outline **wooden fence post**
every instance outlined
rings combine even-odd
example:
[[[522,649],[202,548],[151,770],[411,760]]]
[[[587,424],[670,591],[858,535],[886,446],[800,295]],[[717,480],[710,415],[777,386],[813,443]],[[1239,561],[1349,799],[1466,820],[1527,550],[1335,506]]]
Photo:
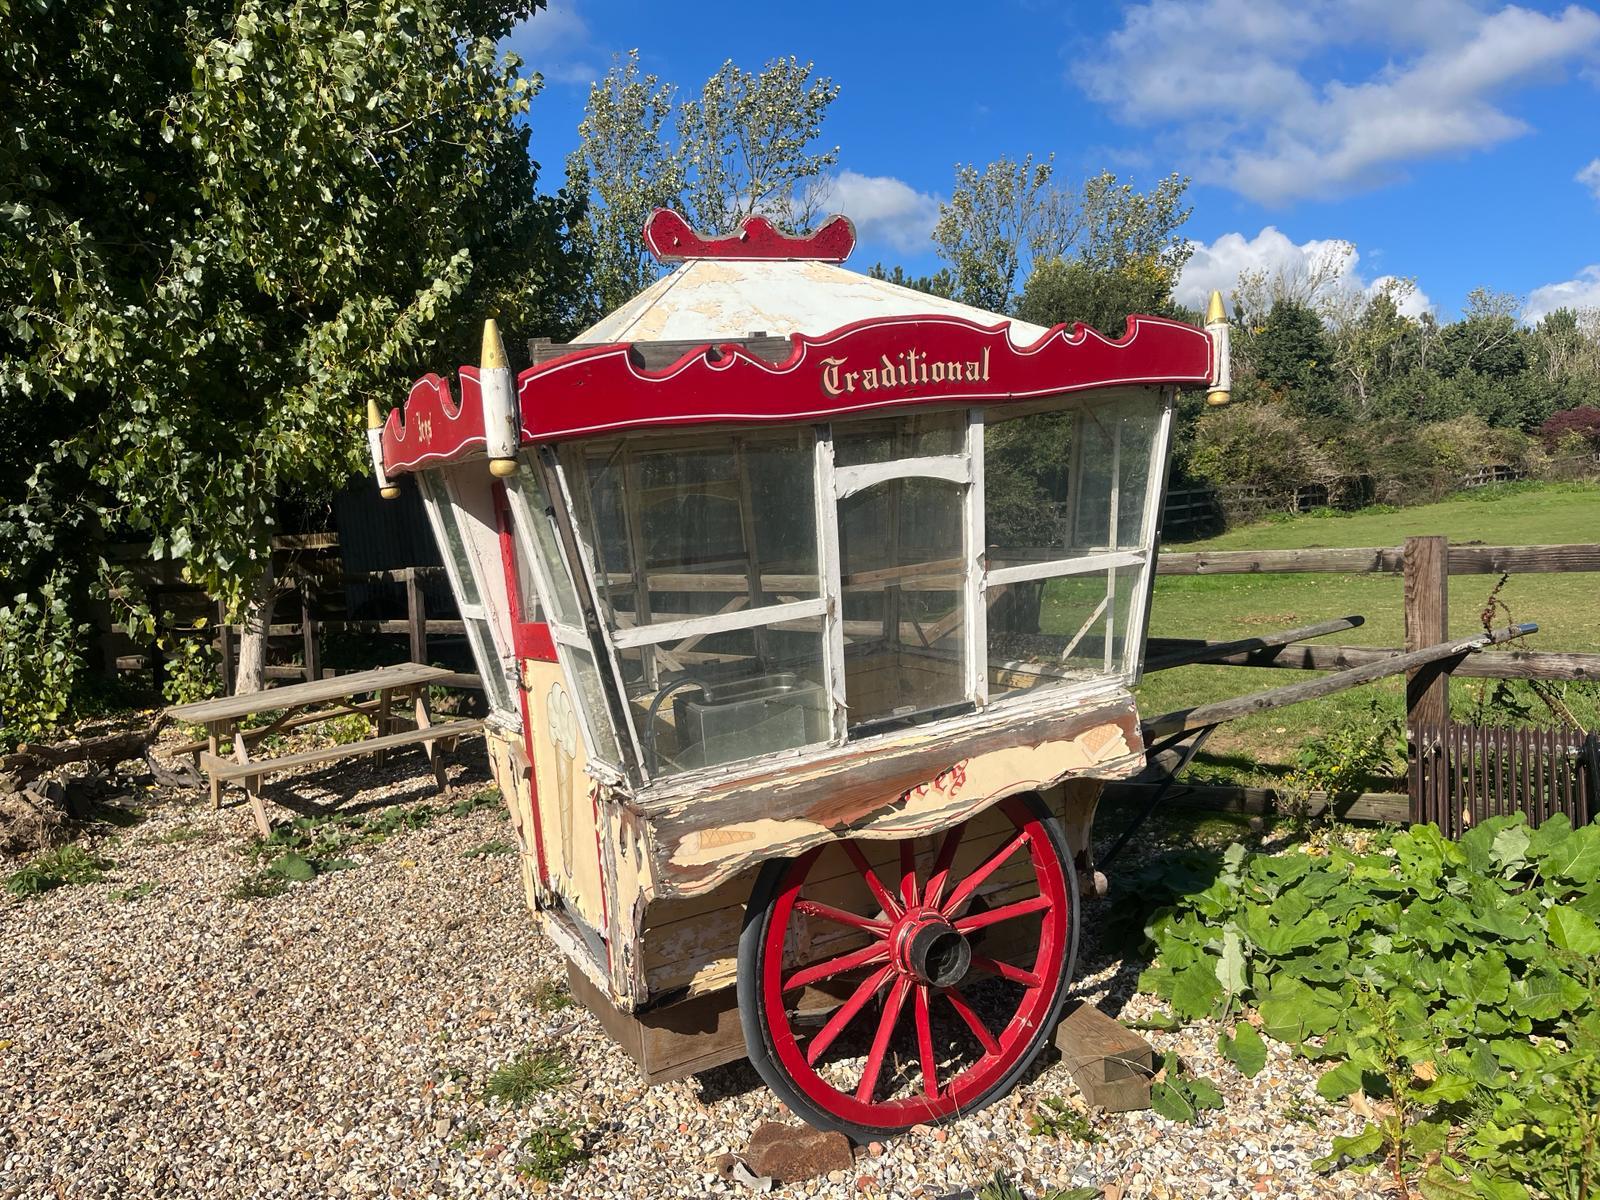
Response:
[[[229,696],[234,695],[236,666],[236,651],[233,628],[228,619],[229,615],[225,603],[219,600],[216,607],[217,617],[222,695]]]
[[[1443,642],[1448,638],[1448,592],[1449,564],[1448,541],[1444,536],[1407,537],[1403,551],[1406,650],[1413,650]],[[1425,821],[1425,782],[1436,775],[1441,748],[1423,730],[1442,730],[1449,721],[1449,660],[1418,667],[1407,675],[1406,698],[1409,757],[1408,781],[1413,821]]]
[[[406,568],[404,574],[407,602],[407,616],[409,632],[409,652],[411,662],[427,664],[426,599],[419,582],[415,568]]]
[[[307,682],[321,679],[319,633],[313,613],[313,599],[308,589],[308,581],[302,577],[298,584],[301,600],[301,607],[304,671]]]

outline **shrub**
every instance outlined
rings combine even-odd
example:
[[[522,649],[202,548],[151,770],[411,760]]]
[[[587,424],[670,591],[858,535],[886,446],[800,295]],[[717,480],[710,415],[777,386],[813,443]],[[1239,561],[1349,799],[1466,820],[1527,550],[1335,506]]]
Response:
[[[1600,452],[1600,409],[1588,406],[1583,406],[1555,413],[1541,424],[1538,433],[1545,444],[1552,452],[1565,448],[1569,439],[1576,439],[1578,447],[1585,447],[1592,452]]]
[[[1252,486],[1274,494],[1291,493],[1303,483],[1329,480],[1336,474],[1322,449],[1313,440],[1302,421],[1278,403],[1235,404],[1205,412],[1198,421],[1190,463],[1190,471],[1217,486]]]
[[[88,629],[73,620],[58,580],[52,579],[32,592],[14,597],[11,603],[0,606],[0,749],[45,736],[58,727],[68,710],[74,684],[84,665],[78,639]]]

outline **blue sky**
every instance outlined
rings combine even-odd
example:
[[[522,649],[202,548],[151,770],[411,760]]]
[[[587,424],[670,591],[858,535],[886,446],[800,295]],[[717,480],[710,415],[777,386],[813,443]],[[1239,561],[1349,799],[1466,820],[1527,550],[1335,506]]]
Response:
[[[1342,285],[1356,290],[1388,275],[1416,278],[1413,305],[1452,319],[1476,285],[1518,294],[1531,318],[1562,303],[1600,306],[1600,9],[1590,5],[1524,7],[1467,0],[1148,0],[1116,6],[1001,0],[979,3],[757,5],[640,3],[633,0],[550,0],[550,8],[519,28],[509,42],[547,81],[532,110],[533,152],[553,187],[576,137],[589,84],[621,53],[637,46],[644,70],[693,91],[728,58],[751,71],[777,55],[809,60],[842,87],[823,134],[841,150],[832,207],[854,217],[862,236],[852,266],[883,260],[920,272],[938,266],[926,236],[958,163],[1054,152],[1058,169],[1069,180],[1108,168],[1144,187],[1173,170],[1191,177],[1194,212],[1184,232],[1198,245],[1178,292],[1191,302],[1212,285],[1228,290],[1241,267],[1288,271],[1350,243]]]

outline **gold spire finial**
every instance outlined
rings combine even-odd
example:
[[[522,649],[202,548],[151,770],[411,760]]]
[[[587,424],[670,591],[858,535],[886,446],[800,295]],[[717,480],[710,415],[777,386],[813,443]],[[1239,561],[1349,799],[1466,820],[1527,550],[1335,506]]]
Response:
[[[1205,320],[1207,325],[1228,320],[1220,290],[1213,290],[1210,295]]]
[[[504,348],[495,319],[491,318],[485,320],[483,331],[480,370],[489,370],[499,368],[506,368],[508,364]]]
[[[397,498],[400,493],[398,485],[388,480],[381,471],[381,461],[382,455],[378,432],[383,427],[383,420],[376,399],[370,396],[366,399],[366,415],[369,440],[374,463],[379,465],[379,477],[383,481],[380,486],[380,495],[383,499],[390,500]]]

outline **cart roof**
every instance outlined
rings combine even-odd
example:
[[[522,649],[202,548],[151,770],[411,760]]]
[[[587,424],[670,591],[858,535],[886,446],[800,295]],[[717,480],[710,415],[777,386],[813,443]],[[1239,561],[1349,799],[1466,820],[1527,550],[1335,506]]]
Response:
[[[658,209],[646,226],[646,245],[675,269],[579,336],[563,354],[524,370],[516,379],[514,410],[492,418],[515,423],[522,443],[554,441],[630,430],[716,424],[807,422],[867,411],[930,405],[988,404],[1114,386],[1211,386],[1226,373],[1220,341],[1205,330],[1164,318],[1133,315],[1119,340],[1080,325],[1044,328],[846,270],[840,264],[854,245],[854,231],[847,219],[835,216],[804,237],[789,237],[758,216],[734,234],[714,238],[694,232],[677,213]],[[481,454],[486,446],[483,381],[475,368],[462,367],[458,404],[446,380],[431,374],[414,384],[403,412],[391,411],[380,438],[383,469],[393,474]],[[734,343],[757,334],[791,339],[788,356],[775,362]],[[684,350],[666,365],[647,367],[638,345],[667,342]]]
[[[1004,322],[1014,344],[1031,344],[1048,332],[1046,328],[874,278],[832,263],[817,261],[733,261],[696,258],[679,264],[673,271],[575,338],[578,343],[742,339],[757,331],[776,336],[826,333],[866,319],[920,315],[954,316],[985,327]]]

